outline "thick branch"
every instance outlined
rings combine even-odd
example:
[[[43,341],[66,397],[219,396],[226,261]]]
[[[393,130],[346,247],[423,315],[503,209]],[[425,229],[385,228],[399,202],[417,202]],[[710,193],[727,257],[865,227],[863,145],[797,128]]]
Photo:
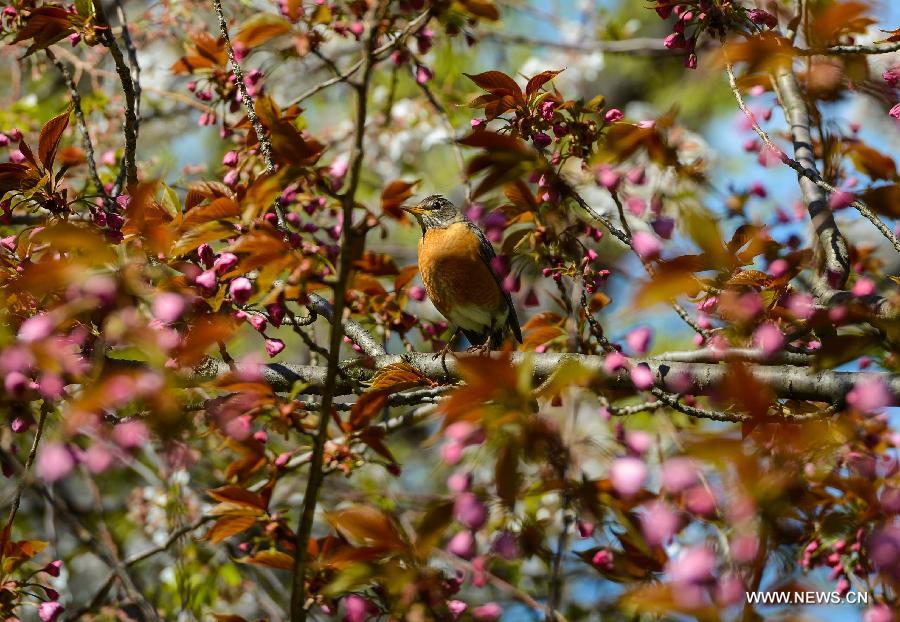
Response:
[[[354,320],[348,318],[343,321],[343,333],[356,343],[366,355],[375,357],[382,356],[386,354],[384,347],[360,324]],[[331,305],[323,298],[315,294],[310,294],[310,302],[306,305],[310,311],[324,317],[332,324],[334,320],[334,312]]]
[[[811,179],[801,176],[799,180],[803,200],[807,207],[817,239],[817,252],[826,281],[833,287],[842,288],[846,282],[849,271],[849,255],[846,242],[838,228],[828,202],[827,194]],[[787,123],[789,124],[794,147],[794,155],[797,162],[807,169],[817,172],[810,125],[810,117],[796,77],[791,66],[791,61],[787,60],[780,65],[776,72],[776,82],[782,98],[782,105]]]
[[[802,49],[796,48],[792,51],[800,56],[837,55],[873,55],[889,53],[900,51],[900,42],[893,42],[895,43],[878,44],[838,45],[824,48],[808,49]]]
[[[781,398],[834,403],[842,400],[858,380],[871,374],[864,372],[819,371],[791,365],[747,365],[748,372],[755,381]],[[407,361],[431,379],[443,382],[454,382],[460,379],[457,357],[446,357],[446,374],[442,362],[428,353],[413,353],[404,356],[388,355],[366,359],[346,361],[339,364],[349,377],[336,381],[334,388],[335,394],[351,394],[359,381],[370,380],[380,368]],[[577,362],[591,372],[591,386],[597,389],[605,388],[634,389],[627,373],[609,374],[603,370],[603,356],[556,353],[517,352],[512,354],[512,362],[518,365],[531,361],[533,385],[538,386],[566,362]],[[696,395],[710,395],[715,393],[729,373],[729,366],[709,363],[685,363],[648,358],[633,359],[633,363],[646,362],[653,371],[657,388],[667,390],[666,379],[684,374],[691,382],[685,392]],[[296,381],[308,385],[307,393],[319,393],[326,387],[327,367],[268,363],[261,368],[264,378],[277,391],[288,391]],[[225,363],[210,358],[203,367],[194,371],[188,379],[194,382],[211,380],[230,371]],[[900,374],[876,373],[884,382],[896,400],[900,399]],[[458,358],[463,359],[469,355],[459,354]]]

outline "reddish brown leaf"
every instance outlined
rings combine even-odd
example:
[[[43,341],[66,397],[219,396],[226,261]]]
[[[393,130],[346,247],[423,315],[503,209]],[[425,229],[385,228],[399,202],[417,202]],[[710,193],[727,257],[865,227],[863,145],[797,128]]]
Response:
[[[256,522],[256,517],[247,515],[237,515],[229,514],[217,520],[206,534],[206,539],[213,543],[218,543],[230,537],[243,532],[253,526]]]
[[[229,502],[257,509],[264,512],[267,507],[265,500],[258,494],[237,486],[224,486],[215,489],[207,490],[208,495],[221,502]]]
[[[45,124],[41,130],[40,134],[38,150],[38,156],[46,169],[51,169],[61,137],[69,122],[70,111],[66,110],[65,112],[53,118]]]
[[[557,76],[563,70],[546,70],[530,78],[526,86],[526,94],[529,96],[539,91],[542,86]]]
[[[512,95],[520,99],[522,98],[522,92],[520,88],[513,78],[502,72],[498,71],[488,71],[483,73],[475,75],[464,73],[471,80],[480,87],[492,93],[497,94]]]
[[[486,19],[490,21],[495,21],[499,19],[500,15],[498,9],[491,0],[458,0],[461,5],[471,14],[477,17]]]
[[[400,180],[396,180],[389,183],[382,192],[381,198],[382,210],[393,218],[398,219],[405,218],[405,214],[399,208],[413,194],[412,190],[418,182],[418,180],[410,182]]]
[[[235,37],[235,40],[240,42],[252,49],[276,37],[287,33],[291,31],[291,24],[284,18],[273,13],[262,12],[256,14],[245,22],[243,27]]]
[[[238,562],[256,565],[285,570],[293,570],[294,557],[290,554],[274,550],[269,550],[257,553],[253,555],[237,559]]]
[[[391,549],[404,549],[405,545],[391,518],[380,510],[371,506],[356,505],[325,514],[326,519],[340,534],[352,543],[359,545],[381,547]]]

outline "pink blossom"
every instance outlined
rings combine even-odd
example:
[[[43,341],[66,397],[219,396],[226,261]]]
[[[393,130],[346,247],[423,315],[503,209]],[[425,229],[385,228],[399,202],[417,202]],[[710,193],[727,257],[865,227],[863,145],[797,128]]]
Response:
[[[98,474],[104,472],[111,466],[115,458],[114,454],[102,443],[94,442],[85,452],[81,457],[81,461],[91,474]]]
[[[673,582],[685,584],[699,584],[704,583],[712,579],[712,573],[716,564],[716,556],[708,547],[700,545],[689,549],[678,557],[669,561],[667,570]]]
[[[725,606],[732,605],[742,601],[746,590],[741,579],[733,574],[730,574],[723,577],[719,582],[716,589],[716,600],[720,605]]]
[[[53,622],[61,616],[65,609],[58,601],[49,601],[48,602],[44,602],[38,605],[38,615],[42,622]]]
[[[409,288],[408,291],[409,297],[414,300],[419,302],[423,301],[426,297],[426,293],[423,287],[417,285]]]
[[[658,236],[664,239],[670,239],[674,230],[675,220],[669,217],[659,217],[650,222],[651,227]]]
[[[457,471],[450,475],[447,480],[447,487],[451,492],[460,493],[467,491],[470,487],[472,482],[472,474],[461,471]]]
[[[610,471],[610,478],[614,489],[621,495],[627,497],[632,496],[638,492],[642,487],[648,476],[648,470],[644,462],[638,458],[632,457],[623,457],[615,460],[612,464]]]
[[[517,538],[514,534],[508,531],[503,531],[494,541],[492,545],[492,551],[501,557],[509,561],[517,559],[520,555],[520,551]]]
[[[653,440],[653,436],[646,432],[639,430],[630,430],[625,433],[624,442],[630,451],[638,455],[644,454],[646,452],[652,447]]]
[[[459,463],[462,457],[462,453],[465,448],[463,444],[456,442],[450,442],[444,444],[441,448],[441,458],[444,463],[451,466]]]
[[[614,554],[609,549],[601,549],[596,551],[591,560],[592,564],[604,570],[609,571],[614,570]]]
[[[626,207],[631,214],[637,217],[641,217],[645,212],[647,207],[646,203],[643,199],[636,197],[629,197],[626,201]]]
[[[661,251],[661,244],[658,238],[649,233],[642,231],[637,231],[632,238],[632,244],[635,251],[643,260],[652,260],[658,258]]]
[[[894,403],[894,399],[884,382],[879,376],[872,375],[861,378],[848,393],[846,397],[847,403],[862,412],[875,412]]]
[[[377,613],[378,609],[376,605],[369,600],[354,594],[350,594],[344,600],[344,605],[346,613],[342,622],[366,622],[373,614]]]
[[[778,21],[776,17],[762,9],[754,8],[749,11],[748,16],[750,20],[759,25],[761,25],[771,29],[777,27]]]
[[[447,546],[448,552],[464,559],[472,559],[476,553],[476,545],[475,538],[472,532],[465,530],[459,532],[452,537]]]
[[[736,561],[744,563],[748,563],[754,560],[758,551],[759,541],[756,535],[740,535],[735,537],[731,543],[731,552]]]
[[[889,114],[892,117],[896,119],[900,120],[900,103],[898,103],[890,109]]]
[[[660,546],[666,544],[678,530],[680,520],[677,514],[666,504],[662,502],[655,502],[648,505],[640,517],[642,531],[648,544],[655,546]]]
[[[447,607],[449,611],[455,620],[459,618],[468,608],[468,605],[464,602],[460,600],[447,600]]]
[[[493,622],[499,619],[503,612],[502,606],[492,602],[490,602],[473,609],[472,612],[473,617],[476,622]]]
[[[603,166],[598,169],[596,177],[598,184],[609,190],[614,190],[621,183],[621,175],[608,166]]]
[[[229,292],[232,299],[236,304],[246,304],[249,300],[252,294],[253,286],[249,279],[245,277],[238,277],[231,281],[229,288]]]
[[[871,607],[867,608],[863,614],[862,621],[865,622],[896,622],[896,618],[887,605],[881,604],[876,604]]]
[[[603,365],[605,373],[612,375],[625,368],[627,364],[627,359],[621,353],[614,351],[606,355]]]
[[[684,501],[686,509],[690,512],[697,515],[709,517],[715,515],[716,506],[716,502],[715,498],[706,486],[697,485],[688,489],[684,494]]]
[[[897,87],[900,82],[900,64],[887,70],[883,72],[882,76],[885,82],[892,88]]]
[[[235,254],[227,252],[222,252],[213,262],[212,267],[218,275],[223,275],[229,272],[238,262],[238,258]]]
[[[769,269],[768,271],[771,276],[776,279],[781,277],[788,273],[790,266],[786,260],[782,259],[776,259],[769,265]]]
[[[632,382],[636,389],[643,390],[647,390],[653,386],[655,379],[653,372],[647,364],[642,363],[633,367],[630,372],[630,377]]]
[[[184,311],[185,307],[185,303],[184,299],[181,295],[170,292],[163,292],[156,295],[152,303],[152,311],[154,316],[162,322],[166,324],[170,324],[178,320]]]
[[[233,151],[228,151],[224,156],[222,162],[224,166],[231,167],[235,166],[238,162],[238,156],[237,152]]]
[[[254,315],[249,315],[248,321],[256,330],[260,332],[264,332],[267,324],[267,321],[265,317],[261,315]]]
[[[59,577],[62,564],[62,560],[54,560],[41,569],[41,571],[46,573],[53,577]]]
[[[285,344],[282,340],[274,338],[270,338],[265,340],[265,347],[267,354],[271,357],[275,356],[284,350]]]
[[[815,312],[814,300],[811,295],[803,294],[794,294],[788,299],[787,308],[797,319],[809,319]]]
[[[52,483],[65,477],[71,472],[75,465],[74,459],[71,453],[66,446],[60,443],[52,442],[41,446],[37,455],[36,468],[37,475],[48,483]]]
[[[777,353],[783,348],[785,341],[782,332],[773,323],[767,322],[757,328],[753,336],[753,342],[756,347],[761,350],[766,357],[771,357]]]
[[[833,210],[838,210],[843,209],[851,205],[855,200],[855,196],[850,192],[842,190],[839,190],[830,196],[829,201],[829,207]]]
[[[30,343],[41,340],[49,336],[53,331],[56,323],[52,321],[48,314],[42,313],[28,318],[21,324],[18,333],[18,339],[25,343]]]
[[[471,530],[477,530],[484,526],[488,517],[488,511],[486,505],[473,493],[469,492],[465,492],[458,495],[454,503],[453,514],[455,519],[464,526]]]
[[[638,354],[642,354],[646,353],[653,333],[649,327],[638,327],[628,333],[625,338],[626,342],[631,349]]]
[[[115,442],[124,449],[130,449],[142,446],[149,440],[149,432],[145,424],[140,421],[129,421],[114,426],[112,437]]]
[[[200,286],[206,295],[211,295],[216,291],[217,285],[217,277],[215,271],[211,270],[206,270],[197,276],[194,281],[196,285]]]
[[[619,121],[624,118],[624,114],[620,109],[616,108],[611,108],[605,113],[604,117],[606,122],[610,123],[614,123]]]
[[[417,65],[415,75],[416,82],[421,85],[425,84],[430,81],[433,77],[433,72],[427,67],[423,65]]]
[[[873,295],[876,290],[874,282],[870,279],[863,277],[857,279],[853,286],[852,291],[853,295],[857,297],[863,297]]]
[[[626,178],[629,183],[636,185],[644,185],[646,178],[645,167],[638,166],[629,170],[626,174]]]
[[[675,457],[667,460],[663,463],[661,472],[662,480],[662,486],[670,493],[677,494],[687,489],[695,484],[699,478],[698,471],[694,463],[690,458],[682,457]]]
[[[22,397],[30,386],[30,382],[29,378],[19,371],[12,371],[5,376],[4,381],[4,387],[7,393],[16,397]]]
[[[592,537],[596,529],[596,525],[589,521],[580,519],[576,521],[576,528],[578,532],[580,537],[585,538]]]

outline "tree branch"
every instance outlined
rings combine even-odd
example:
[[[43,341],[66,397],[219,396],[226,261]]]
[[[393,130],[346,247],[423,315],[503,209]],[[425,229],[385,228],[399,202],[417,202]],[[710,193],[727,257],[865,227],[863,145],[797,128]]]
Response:
[[[241,67],[235,55],[222,5],[221,0],[213,0],[214,9],[217,16],[220,32],[225,44],[226,50],[241,100],[249,120],[254,130],[264,162],[267,174],[273,175],[277,168],[273,156],[271,143],[264,127],[255,110],[254,102],[247,89]],[[273,204],[277,220],[277,228],[283,232],[287,231],[287,224],[285,218],[284,210],[279,197],[275,199]]]
[[[135,185],[138,180],[136,166],[136,155],[139,127],[139,123],[137,115],[137,100],[134,80],[120,48],[110,28],[101,0],[93,0],[94,9],[99,23],[107,28],[100,31],[100,39],[104,46],[109,50],[122,86],[125,99],[123,128],[125,137],[125,148],[122,165],[112,195],[117,197],[122,188],[123,180],[129,186]]]
[[[843,399],[858,380],[873,375],[881,379],[896,400],[900,399],[900,375],[888,373],[850,372],[811,369],[789,365],[748,365],[746,369],[754,381],[771,391],[779,398],[835,403]],[[345,361],[339,364],[348,377],[337,381],[332,389],[335,395],[351,395],[358,382],[370,380],[377,371],[389,365],[407,362],[431,379],[447,383],[460,381],[458,360],[473,356],[461,353],[442,362],[430,353],[411,353],[402,356],[388,355],[361,360]],[[634,389],[627,373],[609,374],[603,368],[604,356],[561,353],[514,352],[510,355],[513,365],[532,364],[532,383],[536,387],[565,363],[578,363],[590,372],[591,388]],[[656,387],[667,391],[667,378],[684,375],[690,382],[684,393],[696,395],[714,395],[731,370],[728,366],[708,363],[684,363],[652,358],[631,359],[633,364],[646,363],[654,374]],[[265,380],[277,391],[288,391],[296,381],[307,385],[306,393],[320,393],[326,388],[327,367],[278,364],[246,367],[247,371],[261,372]],[[224,362],[209,358],[202,367],[195,370],[185,379],[190,382],[210,381],[230,371]],[[504,355],[496,351],[490,355],[496,359]]]
[[[883,44],[870,44],[840,45],[823,48],[805,49],[799,48],[795,48],[791,51],[800,56],[839,55],[873,55],[890,53],[900,51],[900,42]]]
[[[322,470],[328,423],[331,417],[332,406],[338,380],[340,346],[344,331],[343,313],[345,306],[346,288],[356,247],[356,234],[353,223],[353,209],[362,171],[369,85],[375,58],[374,47],[381,19],[387,6],[387,0],[383,0],[372,8],[368,20],[368,29],[362,61],[362,74],[360,82],[355,85],[356,95],[356,118],[353,147],[351,152],[348,187],[342,198],[343,225],[339,275],[333,291],[335,300],[331,325],[329,352],[319,423],[314,441],[306,490],[295,536],[295,551],[290,608],[291,622],[303,622],[307,619],[306,596],[306,575],[308,556],[308,543],[312,527],[320,489],[324,478]]]
[[[73,110],[85,153],[90,176],[98,192],[104,200],[108,207],[109,198],[103,185],[98,173],[93,145],[83,112],[80,94],[68,68],[58,59],[50,48],[46,48],[45,52],[48,58],[54,65],[60,73],[68,89],[72,102]]]

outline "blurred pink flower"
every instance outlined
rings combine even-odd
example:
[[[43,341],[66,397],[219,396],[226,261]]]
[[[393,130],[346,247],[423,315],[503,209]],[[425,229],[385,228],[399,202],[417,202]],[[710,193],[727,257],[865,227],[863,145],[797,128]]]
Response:
[[[757,328],[753,336],[753,342],[756,347],[761,350],[766,357],[771,357],[777,353],[783,348],[785,341],[782,332],[773,323],[767,322]]]
[[[619,121],[625,117],[622,111],[617,108],[611,108],[605,113],[604,118],[608,123],[614,123]]]
[[[149,432],[145,424],[140,421],[128,421],[117,425],[113,428],[112,438],[117,444],[124,449],[130,449],[142,446],[149,440]]]
[[[464,602],[460,600],[447,600],[447,607],[454,619],[458,619],[468,608],[468,605]]]
[[[492,544],[492,551],[501,557],[509,561],[517,559],[520,555],[520,551],[517,538],[514,534],[508,531],[502,531]]]
[[[680,520],[677,514],[665,503],[659,501],[649,504],[640,516],[642,530],[647,543],[653,546],[666,544],[678,530]]]
[[[30,343],[41,340],[51,335],[55,327],[55,323],[46,313],[41,313],[28,318],[20,326],[18,333],[18,339],[25,343]]]
[[[218,275],[223,275],[228,273],[238,262],[238,258],[235,254],[228,252],[222,252],[213,262],[212,267]]]
[[[857,279],[853,286],[852,291],[853,295],[857,297],[862,297],[869,296],[875,293],[876,290],[874,282],[870,279],[863,277]]]
[[[493,622],[499,619],[503,612],[501,606],[492,602],[490,602],[473,609],[472,612],[473,617],[476,622]]]
[[[98,474],[104,472],[111,466],[115,459],[114,454],[101,442],[94,442],[84,453],[81,457],[81,461],[91,474]]]
[[[453,514],[455,519],[464,526],[472,530],[477,530],[484,526],[488,517],[488,511],[486,505],[473,493],[469,492],[465,492],[458,495],[454,503]]]
[[[627,344],[635,353],[640,354],[646,353],[653,334],[652,330],[648,327],[638,327],[628,333],[625,338]]]
[[[475,556],[476,550],[476,545],[475,538],[472,532],[465,530],[459,532],[452,537],[447,546],[448,552],[464,559],[471,559]]]
[[[670,493],[677,494],[687,489],[695,484],[699,478],[698,470],[694,463],[690,458],[682,457],[675,457],[667,460],[662,464],[661,474],[662,486]]]
[[[614,374],[626,367],[627,361],[626,357],[619,353],[614,351],[606,355],[603,366],[604,366],[604,371],[608,374]]]
[[[667,569],[672,582],[686,584],[702,584],[712,579],[712,574],[716,564],[715,554],[707,546],[699,545],[689,549],[675,559],[670,559]]]
[[[648,475],[648,469],[644,462],[638,458],[634,457],[623,457],[615,460],[612,464],[610,470],[610,477],[613,487],[617,493],[625,497],[632,496],[641,490]]]
[[[210,295],[215,293],[217,285],[217,279],[215,271],[211,270],[206,270],[196,277],[194,282],[203,289],[203,294]]]
[[[659,257],[661,250],[661,244],[658,238],[651,234],[643,231],[634,232],[632,239],[632,244],[635,251],[643,260],[652,260]]]
[[[631,380],[636,389],[643,390],[647,390],[653,386],[655,378],[653,372],[647,364],[642,363],[633,367],[630,371]]]
[[[57,481],[65,477],[71,472],[75,465],[74,459],[71,453],[65,445],[55,442],[51,442],[40,447],[37,457],[36,464],[36,472],[39,477],[49,483]]]
[[[896,622],[897,619],[894,614],[887,605],[881,604],[876,604],[871,607],[867,608],[863,614],[862,621],[865,622]]]
[[[156,295],[152,304],[152,310],[154,317],[167,324],[171,324],[179,319],[184,311],[185,307],[185,303],[184,299],[181,295],[170,292],[163,292]]]
[[[64,611],[64,607],[59,602],[53,601],[45,602],[38,605],[38,613],[39,617],[42,622],[53,622],[59,618]]]
[[[847,403],[860,411],[869,413],[877,411],[884,407],[893,405],[894,399],[884,382],[879,376],[871,375],[863,377],[856,382],[853,389],[849,391],[846,397]]]

